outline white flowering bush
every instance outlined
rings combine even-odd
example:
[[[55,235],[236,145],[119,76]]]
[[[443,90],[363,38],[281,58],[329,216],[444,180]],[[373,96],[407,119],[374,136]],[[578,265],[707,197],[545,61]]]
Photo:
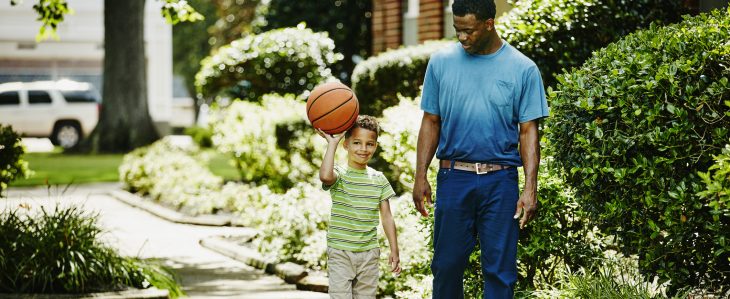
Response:
[[[212,174],[207,167],[202,156],[197,155],[198,150],[196,146],[185,148],[179,147],[172,142],[170,138],[164,138],[149,146],[137,149],[123,157],[123,161],[119,168],[120,177],[130,191],[146,195],[159,202],[190,214],[196,214],[213,213],[225,206],[215,194],[222,184],[222,179]]]
[[[274,192],[284,192],[296,182],[311,181],[315,178],[327,142],[317,135],[306,120],[305,102],[290,95],[281,95],[270,94],[263,96],[261,103],[255,103],[237,100],[227,107],[211,112],[210,121],[213,132],[212,140],[215,147],[220,151],[231,155],[244,181],[256,183],[258,185],[267,184]]]
[[[254,101],[258,101],[262,95],[272,92],[299,94],[332,77],[329,66],[343,58],[342,54],[334,52],[335,44],[326,33],[313,32],[302,24],[294,28],[281,28],[254,35],[249,35],[220,48],[212,55],[201,61],[201,68],[194,78],[197,91],[205,97],[213,97],[222,92],[228,93],[234,97]]]
[[[326,232],[331,204],[328,193],[318,186],[307,183],[299,183],[284,194],[278,194],[262,197],[263,201],[259,210],[253,215],[242,215],[248,217],[253,217],[251,223],[264,233],[258,238],[254,240],[255,244],[268,261],[284,262],[289,261],[300,263],[314,269],[320,269],[326,265]]]
[[[388,163],[390,167],[386,169],[382,169],[386,176],[397,181],[392,183],[401,185],[395,190],[412,190],[415,172],[417,138],[423,113],[420,109],[420,97],[413,99],[400,96],[398,105],[388,108],[383,111],[383,115],[379,120],[382,132],[378,139],[380,151],[380,156]],[[430,182],[434,182],[436,172],[438,168],[436,159],[434,159],[429,170]]]

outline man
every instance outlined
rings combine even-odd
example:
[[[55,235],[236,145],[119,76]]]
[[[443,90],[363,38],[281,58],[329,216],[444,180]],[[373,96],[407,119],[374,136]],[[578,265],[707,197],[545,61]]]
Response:
[[[539,160],[538,121],[549,114],[540,72],[532,61],[499,37],[494,27],[495,5],[493,0],[455,0],[452,7],[454,15],[454,27],[460,43],[432,55],[425,76],[421,107],[424,112],[418,139],[416,173],[413,194],[416,209],[425,217],[429,216],[423,201],[431,205],[431,190],[427,177],[428,166],[434,155],[440,160],[437,184],[434,235],[434,255],[431,268],[434,275],[433,298],[463,298],[463,274],[478,237],[481,247],[481,261],[484,280],[484,298],[512,298],[517,277],[516,260],[518,233],[535,215],[537,210],[537,175]],[[523,165],[526,179],[523,194],[519,194],[517,167]]]

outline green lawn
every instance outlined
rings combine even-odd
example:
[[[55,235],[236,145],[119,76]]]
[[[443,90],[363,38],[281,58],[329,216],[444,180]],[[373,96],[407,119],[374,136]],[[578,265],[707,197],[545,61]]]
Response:
[[[227,155],[216,153],[211,158],[209,162],[209,168],[213,174],[221,177],[227,181],[236,181],[240,180],[240,176],[237,169],[230,163],[231,158]]]
[[[34,173],[29,179],[20,179],[10,183],[11,186],[61,185],[65,185],[71,183],[76,184],[94,182],[109,182],[118,181],[118,168],[121,163],[123,155],[119,154],[91,155],[65,154],[56,151],[48,153],[28,153],[23,156],[23,159],[28,162],[30,168]]]
[[[112,182],[119,181],[118,168],[122,161],[123,154],[86,155],[78,154],[64,154],[57,150],[49,153],[26,153],[22,158],[29,163],[29,168],[35,172],[30,178],[17,180],[10,183],[13,187],[24,186],[53,185],[65,185],[71,183],[75,184],[97,182]],[[221,154],[214,154],[211,159],[209,167],[214,174],[222,177],[226,180],[239,180],[238,171],[228,163],[228,157]]]

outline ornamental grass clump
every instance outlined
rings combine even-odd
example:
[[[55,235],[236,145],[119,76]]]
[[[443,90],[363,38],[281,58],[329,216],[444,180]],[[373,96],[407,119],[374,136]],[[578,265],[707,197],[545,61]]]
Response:
[[[181,290],[171,273],[167,272],[164,268],[135,259],[122,257],[113,249],[101,243],[100,238],[103,232],[96,222],[96,215],[85,213],[80,207],[74,206],[63,208],[57,206],[50,212],[41,206],[40,211],[6,210],[0,213],[0,293],[82,293],[124,290],[130,288],[147,288],[152,285],[168,289],[173,297],[181,295]]]
[[[711,288],[730,284],[730,252],[726,242],[720,241],[730,238],[730,214],[716,213],[708,200],[698,195],[705,187],[698,172],[706,172],[714,162],[713,156],[719,154],[730,136],[730,12],[717,10],[712,13],[689,18],[678,24],[665,27],[653,26],[649,29],[635,33],[599,51],[580,68],[558,77],[557,89],[548,91],[552,115],[547,121],[547,137],[554,146],[554,158],[565,174],[565,181],[574,188],[580,204],[605,233],[616,236],[625,255],[637,254],[641,272],[658,274],[662,281],[671,280],[672,289],[701,285]]]

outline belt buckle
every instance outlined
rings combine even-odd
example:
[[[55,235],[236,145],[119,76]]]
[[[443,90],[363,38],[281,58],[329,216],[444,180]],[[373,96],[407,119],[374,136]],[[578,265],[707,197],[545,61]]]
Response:
[[[485,174],[490,172],[491,170],[492,172],[492,166],[491,164],[487,164],[489,167],[484,171],[480,171],[480,167],[485,164],[481,163],[475,163],[476,173],[479,174]]]

